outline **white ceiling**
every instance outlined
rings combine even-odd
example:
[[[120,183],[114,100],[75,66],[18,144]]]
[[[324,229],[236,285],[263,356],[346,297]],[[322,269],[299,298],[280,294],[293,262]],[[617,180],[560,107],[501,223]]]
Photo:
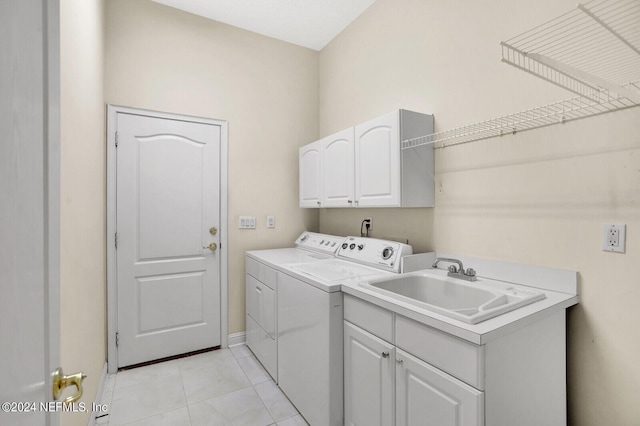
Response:
[[[316,50],[320,50],[373,3],[376,0],[151,0],[159,3],[257,33]]]

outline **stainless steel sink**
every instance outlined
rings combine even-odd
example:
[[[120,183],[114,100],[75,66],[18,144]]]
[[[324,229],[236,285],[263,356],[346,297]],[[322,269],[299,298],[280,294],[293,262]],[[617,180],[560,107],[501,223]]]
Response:
[[[433,311],[471,324],[475,324],[505,313],[545,298],[544,293],[516,288],[510,284],[480,279],[472,283],[468,283],[454,278],[450,278],[434,274],[427,271],[423,271],[389,278],[382,278],[362,282],[358,285],[394,299],[403,301],[417,307]]]

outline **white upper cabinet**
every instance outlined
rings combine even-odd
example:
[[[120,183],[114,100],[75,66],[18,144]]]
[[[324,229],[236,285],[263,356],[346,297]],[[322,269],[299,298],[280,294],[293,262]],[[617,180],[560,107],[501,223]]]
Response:
[[[424,145],[401,151],[401,141],[433,133],[433,116],[405,110],[399,110],[342,131],[300,148],[300,207],[432,207],[434,203],[434,162],[432,145]]]
[[[300,207],[320,207],[322,192],[322,181],[321,170],[322,164],[321,145],[320,140],[311,144],[305,145],[299,149],[299,191]]]
[[[354,201],[354,132],[353,128],[349,128],[321,140],[322,152],[322,200],[321,207],[351,207]]]
[[[355,187],[356,199],[359,206],[375,207],[380,206],[400,206],[401,196],[400,176],[401,172],[400,155],[399,111],[391,113],[359,125],[355,126],[355,168],[356,172]]]

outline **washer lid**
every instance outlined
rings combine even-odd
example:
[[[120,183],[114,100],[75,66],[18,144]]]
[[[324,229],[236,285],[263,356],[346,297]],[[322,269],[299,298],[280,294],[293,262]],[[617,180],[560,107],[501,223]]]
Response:
[[[303,273],[317,279],[329,282],[366,276],[370,275],[381,274],[380,270],[364,266],[350,262],[343,261],[335,259],[327,259],[314,262],[291,265],[290,269]]]

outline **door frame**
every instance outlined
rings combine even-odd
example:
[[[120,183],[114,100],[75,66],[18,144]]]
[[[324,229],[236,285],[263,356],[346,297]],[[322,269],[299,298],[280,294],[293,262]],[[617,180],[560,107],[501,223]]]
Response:
[[[228,344],[228,196],[228,122],[224,120],[205,118],[108,104],[107,109],[107,235],[107,352],[108,374],[116,373],[118,364],[116,343],[117,321],[117,267],[115,241],[116,221],[116,142],[115,137],[117,113],[124,113],[140,115],[158,118],[181,120],[219,126],[221,130],[220,137],[220,241],[220,327],[221,347],[226,348]]]

